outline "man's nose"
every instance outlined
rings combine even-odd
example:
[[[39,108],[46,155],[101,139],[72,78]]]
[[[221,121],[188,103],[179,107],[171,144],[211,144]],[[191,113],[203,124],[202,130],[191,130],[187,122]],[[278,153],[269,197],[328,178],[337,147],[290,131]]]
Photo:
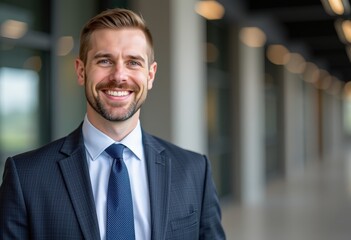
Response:
[[[127,80],[127,71],[126,66],[125,66],[121,63],[117,63],[112,69],[111,71],[110,80],[113,80],[118,82],[122,82]]]

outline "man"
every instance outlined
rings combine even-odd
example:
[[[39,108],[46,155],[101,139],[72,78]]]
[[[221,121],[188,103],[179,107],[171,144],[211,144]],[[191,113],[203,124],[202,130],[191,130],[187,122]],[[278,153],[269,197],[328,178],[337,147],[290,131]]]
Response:
[[[123,9],[111,9],[103,12],[91,19],[82,30],[79,58],[74,62],[79,84],[85,87],[87,103],[87,111],[84,121],[76,130],[66,137],[53,142],[39,149],[8,158],[0,191],[0,239],[120,239],[115,237],[126,229],[129,237],[122,236],[123,239],[157,240],[168,239],[186,240],[191,239],[226,239],[220,222],[220,209],[211,175],[210,166],[206,157],[180,148],[148,134],[142,130],[139,119],[140,108],[153,84],[157,68],[154,56],[152,37],[143,20],[131,11]],[[122,146],[120,156],[113,156],[108,149],[117,145]],[[116,168],[123,169],[124,173],[113,175]],[[126,192],[111,195],[117,188]],[[117,179],[126,176],[121,184],[111,178]],[[110,207],[117,202],[123,207]],[[123,212],[115,214],[112,209],[116,209]],[[131,217],[131,222],[124,219]],[[117,221],[121,226],[115,227]],[[115,182],[120,185],[114,187]]]

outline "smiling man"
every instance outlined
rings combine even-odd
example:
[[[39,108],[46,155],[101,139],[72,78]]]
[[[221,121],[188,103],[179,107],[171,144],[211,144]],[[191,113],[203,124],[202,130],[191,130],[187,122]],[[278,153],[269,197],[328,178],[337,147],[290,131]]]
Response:
[[[92,18],[82,29],[79,58],[74,62],[79,84],[84,87],[87,101],[87,112],[82,124],[72,133],[41,148],[12,157],[7,158],[3,181],[0,190],[0,239],[122,239],[157,240],[226,239],[221,224],[219,203],[211,175],[209,160],[203,155],[182,149],[170,143],[150,135],[143,130],[139,119],[140,109],[153,85],[158,65],[154,60],[154,54],[152,37],[142,18],[133,12],[124,9],[107,10]]]
[[[124,138],[136,125],[139,119],[140,108],[146,98],[148,90],[151,89],[156,74],[157,64],[151,55],[152,50],[151,39],[148,41],[143,31],[137,28],[127,27],[118,30],[112,29],[100,29],[90,34],[90,43],[86,46],[89,50],[80,50],[88,54],[76,60],[76,69],[79,83],[84,86],[88,103],[87,108],[87,115],[90,122],[100,130],[109,135],[112,129],[113,139],[118,141]],[[111,125],[117,126],[111,129]]]

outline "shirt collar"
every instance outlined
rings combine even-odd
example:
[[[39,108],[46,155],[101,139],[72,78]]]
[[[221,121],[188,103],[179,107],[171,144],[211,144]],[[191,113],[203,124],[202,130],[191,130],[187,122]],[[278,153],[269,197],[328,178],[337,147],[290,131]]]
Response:
[[[124,139],[119,142],[116,142],[111,138],[96,128],[91,124],[86,115],[83,122],[82,130],[84,141],[87,151],[93,161],[97,159],[104,151],[107,147],[114,143],[121,143],[127,147],[131,152],[125,151],[130,154],[134,154],[139,160],[143,159],[142,133],[141,128],[140,121],[138,121],[137,125],[130,134],[127,135]]]

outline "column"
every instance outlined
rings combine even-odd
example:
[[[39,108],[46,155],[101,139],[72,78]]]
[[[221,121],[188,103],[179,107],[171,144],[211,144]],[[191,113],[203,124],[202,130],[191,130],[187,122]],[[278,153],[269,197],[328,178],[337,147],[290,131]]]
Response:
[[[304,170],[305,162],[305,151],[304,147],[305,143],[304,120],[304,108],[303,110],[304,103],[303,84],[303,80],[296,74],[285,71],[284,82],[284,90],[283,88],[284,96],[284,122],[285,134],[284,139],[285,148],[285,170],[287,179],[293,178],[299,175]]]
[[[264,58],[264,48],[251,48],[240,42],[238,44],[238,53],[233,52],[238,55],[238,60],[232,64],[238,64],[232,68],[237,69],[237,97],[234,104],[238,105],[238,128],[237,137],[239,156],[239,168],[240,196],[241,200],[244,205],[255,205],[260,204],[264,197],[265,173],[264,133]]]
[[[203,153],[206,152],[207,135],[206,134],[206,83],[204,53],[205,31],[205,21],[198,15],[194,11],[195,0],[171,0],[167,1],[159,0],[152,0],[148,1],[134,0],[132,3],[133,8],[142,13],[151,30],[154,37],[156,60],[158,63],[158,71],[154,85],[154,89],[150,91],[149,98],[142,111],[142,123],[146,130],[169,140],[182,147]]]
[[[330,161],[338,160],[342,156],[343,152],[343,131],[342,126],[343,128],[342,117],[343,113],[342,112],[342,102],[340,96],[334,95],[324,92],[323,97],[323,141],[323,160]]]

